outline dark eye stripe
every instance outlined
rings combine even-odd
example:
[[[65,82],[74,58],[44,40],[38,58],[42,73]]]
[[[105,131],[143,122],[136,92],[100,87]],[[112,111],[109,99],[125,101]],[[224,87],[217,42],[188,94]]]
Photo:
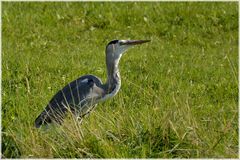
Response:
[[[113,44],[119,43],[117,42],[120,40],[114,40],[110,42],[109,41],[108,45]]]

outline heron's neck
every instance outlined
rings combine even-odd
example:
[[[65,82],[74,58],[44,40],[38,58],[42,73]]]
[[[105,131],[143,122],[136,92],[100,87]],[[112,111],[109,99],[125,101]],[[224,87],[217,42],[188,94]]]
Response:
[[[118,67],[119,61],[121,57],[119,57],[119,58],[113,61],[109,61],[107,58],[107,73],[108,75],[106,84],[106,88],[107,94],[111,94],[113,97],[119,90],[121,85],[121,81],[120,76],[119,69]]]

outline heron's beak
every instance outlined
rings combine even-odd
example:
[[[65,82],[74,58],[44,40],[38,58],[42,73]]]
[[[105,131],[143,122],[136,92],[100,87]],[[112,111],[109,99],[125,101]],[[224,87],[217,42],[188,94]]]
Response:
[[[148,42],[150,42],[150,40],[128,40],[120,42],[121,45],[135,45],[142,44]]]

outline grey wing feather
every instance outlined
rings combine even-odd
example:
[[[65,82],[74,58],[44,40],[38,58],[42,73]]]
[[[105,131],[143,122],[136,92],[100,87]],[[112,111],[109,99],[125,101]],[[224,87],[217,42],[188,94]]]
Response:
[[[39,115],[35,121],[35,125],[37,128],[41,126],[43,124],[51,123],[53,121],[58,123],[61,124],[66,114],[69,109],[74,113],[78,113],[83,114],[95,103],[104,95],[104,90],[102,87],[102,83],[100,79],[94,76],[90,75],[85,75],[73,81],[67,85],[61,90],[57,92],[57,93],[50,101],[43,112]]]

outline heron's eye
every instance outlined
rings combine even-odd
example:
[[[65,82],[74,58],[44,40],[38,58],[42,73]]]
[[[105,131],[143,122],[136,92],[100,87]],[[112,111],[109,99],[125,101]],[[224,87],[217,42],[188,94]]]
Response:
[[[120,41],[119,43],[120,47],[122,45],[124,45],[124,43]]]

